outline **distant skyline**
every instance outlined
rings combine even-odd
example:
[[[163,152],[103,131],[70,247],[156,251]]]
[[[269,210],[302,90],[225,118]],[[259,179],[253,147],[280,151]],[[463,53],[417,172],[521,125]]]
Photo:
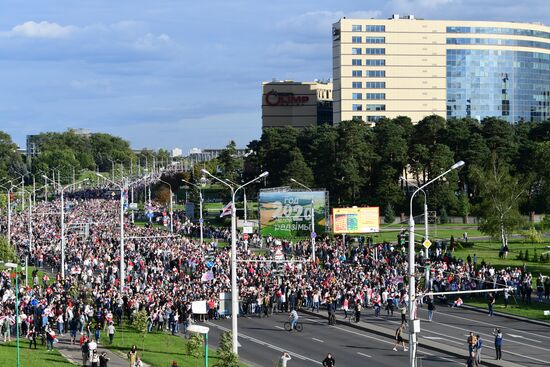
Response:
[[[275,78],[311,81],[316,78],[327,79],[332,76],[331,25],[343,16],[386,18],[394,13],[410,14],[427,19],[485,20],[550,23],[550,2],[543,0],[523,2],[507,0],[431,0],[347,1],[335,2],[316,0],[266,2],[247,0],[193,2],[185,0],[128,1],[85,0],[73,1],[4,0],[0,17],[0,130],[7,132],[24,149],[26,135],[49,131],[64,131],[72,127],[113,134],[128,140],[133,148],[181,148],[185,154],[191,147],[220,148],[233,139],[240,148],[261,136],[261,83]]]

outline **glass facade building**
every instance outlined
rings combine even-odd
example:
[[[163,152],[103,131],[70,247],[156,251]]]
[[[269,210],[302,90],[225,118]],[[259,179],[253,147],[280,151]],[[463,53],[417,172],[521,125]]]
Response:
[[[522,121],[543,121],[550,118],[550,28],[541,24],[502,22],[427,20],[417,19],[413,16],[394,16],[389,19],[353,19],[343,18],[333,25],[334,124],[342,120],[357,119],[374,124],[383,116],[389,118],[408,115],[415,122],[429,115],[435,114],[449,118],[469,117],[479,119],[492,116],[504,119],[512,123]],[[384,105],[366,104],[371,99],[384,100]],[[364,96],[363,100],[357,98],[358,94]]]

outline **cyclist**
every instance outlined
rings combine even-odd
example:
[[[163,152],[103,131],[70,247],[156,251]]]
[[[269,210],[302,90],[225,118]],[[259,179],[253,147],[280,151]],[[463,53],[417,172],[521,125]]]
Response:
[[[294,308],[290,313],[289,318],[290,324],[291,326],[290,331],[296,329],[296,325],[299,318],[298,314]]]

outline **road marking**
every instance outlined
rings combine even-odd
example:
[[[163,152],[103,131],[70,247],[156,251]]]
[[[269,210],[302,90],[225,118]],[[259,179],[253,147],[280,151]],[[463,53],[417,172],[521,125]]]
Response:
[[[530,336],[535,335],[538,337],[543,338],[550,339],[550,337],[542,334],[536,334],[529,332],[525,332],[517,329],[509,328],[508,329],[518,333],[524,333],[529,335]],[[474,320],[477,322],[475,323],[484,324],[493,327],[501,329],[505,329],[508,328],[504,325],[500,325],[483,321],[478,320]],[[459,316],[449,313],[440,312],[441,315],[464,320],[472,322],[471,321],[473,320],[463,317]],[[462,310],[464,311],[468,311],[470,310],[464,309]],[[535,342],[539,342],[540,341],[534,340]],[[418,309],[422,311],[422,308]],[[534,339],[530,339],[528,340],[532,340]]]
[[[312,340],[322,343],[324,343],[324,341],[316,338],[312,338]]]
[[[280,326],[275,325],[275,329],[276,328],[283,330],[284,330],[284,328]]]
[[[424,336],[422,336],[422,338],[434,340],[444,340],[444,338],[440,337]]]
[[[371,356],[360,352],[358,352],[356,353],[362,356],[366,356],[365,357],[371,358]]]
[[[311,362],[317,365],[322,365],[322,363],[305,356],[299,354],[282,348],[266,342],[244,334],[239,333],[239,337],[243,338],[258,344],[263,345],[271,349],[281,352],[288,352],[292,356],[302,360]],[[223,331],[230,332],[230,329],[221,326],[208,321],[206,324],[211,325]]]

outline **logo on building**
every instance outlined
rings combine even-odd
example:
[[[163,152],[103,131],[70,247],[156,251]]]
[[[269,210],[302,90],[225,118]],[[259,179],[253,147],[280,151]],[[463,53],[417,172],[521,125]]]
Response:
[[[272,90],[265,94],[265,103],[270,106],[301,106],[309,101],[309,97],[305,95],[296,95],[293,93],[280,93],[274,90]]]

